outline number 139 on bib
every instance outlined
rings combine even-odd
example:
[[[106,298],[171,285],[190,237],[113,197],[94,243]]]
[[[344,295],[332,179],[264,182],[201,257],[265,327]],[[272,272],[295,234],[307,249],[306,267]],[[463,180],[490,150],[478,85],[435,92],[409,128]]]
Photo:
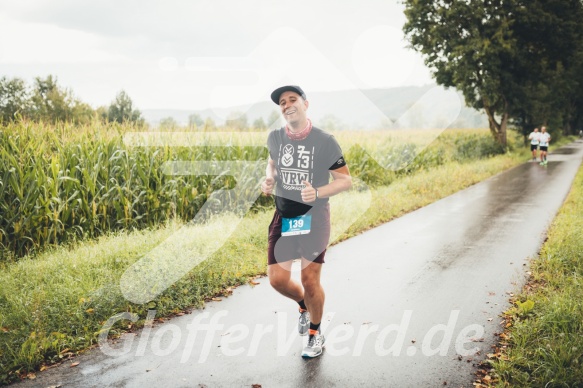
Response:
[[[281,235],[286,236],[306,234],[310,233],[311,227],[311,215],[304,215],[299,217],[289,218],[282,218],[282,224]]]

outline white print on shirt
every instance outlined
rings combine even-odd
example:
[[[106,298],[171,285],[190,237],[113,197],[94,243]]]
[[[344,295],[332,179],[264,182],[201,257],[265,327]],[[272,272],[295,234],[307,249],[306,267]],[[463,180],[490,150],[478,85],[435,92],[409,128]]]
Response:
[[[292,145],[288,144],[283,148],[283,156],[281,157],[281,161],[282,165],[286,167],[290,167],[293,163],[293,157],[294,149]]]
[[[307,181],[311,182],[313,179],[313,171],[314,147],[309,152],[304,145],[298,145],[296,153],[292,144],[286,144],[282,149],[281,157],[279,162],[280,166],[282,185],[285,190],[296,190],[300,191],[304,188],[303,181]],[[294,160],[296,161],[294,166]]]
[[[310,167],[310,152],[305,150],[305,146],[299,144],[298,149],[298,156],[299,154],[298,160],[297,167],[306,169]]]

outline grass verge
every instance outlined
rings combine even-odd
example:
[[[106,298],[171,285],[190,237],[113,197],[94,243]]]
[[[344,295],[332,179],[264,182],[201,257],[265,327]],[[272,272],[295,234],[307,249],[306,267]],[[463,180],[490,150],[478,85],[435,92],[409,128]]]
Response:
[[[537,259],[532,262],[528,281],[522,292],[513,299],[514,306],[506,312],[507,330],[501,334],[501,352],[494,355],[492,374],[497,380],[496,385],[502,387],[581,387],[583,383],[583,302],[583,196],[583,166],[578,173],[568,197],[553,222],[548,233],[548,237]]]
[[[253,276],[265,274],[266,229],[272,212],[260,212],[246,216],[242,221],[234,216],[220,216],[207,225],[186,227],[178,222],[169,222],[162,228],[131,232],[118,232],[94,240],[51,249],[40,255],[0,266],[0,384],[26,377],[36,370],[45,368],[95,344],[100,329],[107,319],[122,311],[137,313],[143,320],[148,309],[156,309],[158,317],[169,316],[194,306],[199,307],[209,298],[229,294],[231,287],[245,283]],[[395,180],[391,185],[375,188],[370,191],[353,191],[334,198],[333,241],[338,242],[458,191],[528,159],[528,150],[521,151],[466,163],[451,162],[428,170],[421,169],[411,175]],[[168,245],[165,253],[179,257],[203,247],[217,245],[217,235],[234,222],[240,222],[235,233],[215,252],[148,304],[134,304],[125,299],[120,288],[120,279],[125,270],[149,252],[178,233],[184,233],[197,238],[187,245]],[[109,333],[115,335],[127,329],[127,321],[125,326],[118,325]],[[133,326],[139,327],[143,321]]]

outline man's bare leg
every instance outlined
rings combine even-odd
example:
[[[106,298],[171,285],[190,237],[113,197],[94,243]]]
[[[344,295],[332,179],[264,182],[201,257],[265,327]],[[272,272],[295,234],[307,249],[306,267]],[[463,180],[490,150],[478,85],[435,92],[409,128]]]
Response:
[[[301,279],[304,290],[303,298],[310,314],[310,322],[317,324],[321,323],[323,315],[323,308],[325,300],[325,294],[320,282],[322,264],[312,262],[303,258],[302,259],[302,264]]]
[[[304,297],[304,291],[302,287],[298,282],[291,279],[291,269],[292,261],[288,261],[285,262],[268,265],[268,275],[271,286],[281,294],[297,302],[301,301]]]

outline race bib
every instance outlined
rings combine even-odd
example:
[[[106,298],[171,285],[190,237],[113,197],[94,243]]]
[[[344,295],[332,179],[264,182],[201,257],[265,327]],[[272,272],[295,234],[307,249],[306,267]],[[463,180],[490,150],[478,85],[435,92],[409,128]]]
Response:
[[[302,216],[291,218],[282,218],[282,224],[281,235],[286,236],[306,234],[310,233],[311,227],[311,221],[312,215],[302,215]]]

